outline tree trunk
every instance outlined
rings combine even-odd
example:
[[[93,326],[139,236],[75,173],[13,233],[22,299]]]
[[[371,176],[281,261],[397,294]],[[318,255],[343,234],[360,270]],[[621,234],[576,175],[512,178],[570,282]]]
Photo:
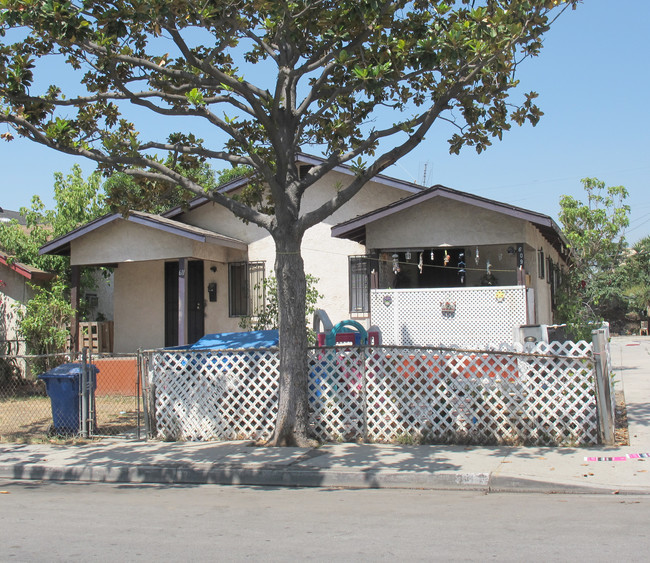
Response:
[[[276,240],[276,259],[275,264],[279,312],[279,334],[280,370],[278,411],[274,435],[267,445],[307,447],[314,444],[308,438],[309,413],[308,400],[308,373],[307,350],[308,343],[305,322],[306,283],[304,265],[300,251],[300,236],[290,240]]]

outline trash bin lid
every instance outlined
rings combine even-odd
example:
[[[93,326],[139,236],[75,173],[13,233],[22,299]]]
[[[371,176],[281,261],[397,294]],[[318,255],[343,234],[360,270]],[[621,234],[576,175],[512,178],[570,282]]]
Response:
[[[70,363],[62,364],[51,369],[38,376],[39,380],[50,377],[62,377],[75,378],[81,375],[82,371],[82,364],[77,362],[78,363]],[[93,364],[88,364],[93,370],[96,375],[100,370]]]

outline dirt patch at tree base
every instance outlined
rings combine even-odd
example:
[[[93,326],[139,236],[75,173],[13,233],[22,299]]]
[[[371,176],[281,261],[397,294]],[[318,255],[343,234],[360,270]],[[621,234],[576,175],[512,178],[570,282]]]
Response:
[[[615,394],[615,401],[616,405],[615,414],[615,442],[617,446],[624,446],[629,445],[629,437],[627,413],[624,393],[618,390]]]

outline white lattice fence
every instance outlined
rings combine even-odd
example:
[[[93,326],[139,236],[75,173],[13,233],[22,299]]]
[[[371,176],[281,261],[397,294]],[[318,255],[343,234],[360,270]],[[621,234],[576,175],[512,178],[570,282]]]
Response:
[[[446,350],[403,348],[385,349],[371,355],[366,386],[368,406],[367,438],[374,441],[392,441],[401,436],[414,435],[428,441],[482,443],[597,444],[597,421],[591,362],[585,355],[585,348],[579,346],[562,356],[523,356],[501,353],[456,353]]]
[[[363,348],[334,347],[315,350],[310,354],[309,395],[312,428],[317,437],[324,441],[344,439],[353,440],[364,436],[365,401],[364,376],[366,368],[364,360],[366,355]]]
[[[153,357],[150,388],[154,398],[152,402],[155,414],[155,433],[158,438],[184,440],[197,440],[266,439],[272,435],[277,410],[278,352],[271,350],[246,350],[242,351],[171,351],[155,352]]]
[[[496,352],[404,347],[321,348],[309,350],[309,395],[312,429],[322,441],[364,439],[377,442],[392,442],[406,437],[429,442],[531,444],[597,444],[598,426],[590,344],[582,343],[540,344],[525,353],[519,348]],[[270,350],[232,352],[156,352],[151,374],[155,397],[156,432],[159,437],[172,437],[189,440],[248,438],[263,439],[271,436],[277,410],[277,353]]]
[[[526,303],[526,288],[522,286],[480,287],[463,288],[371,290],[371,324],[380,328],[384,344],[402,346],[445,346],[481,349],[513,343],[514,327],[527,324]]]

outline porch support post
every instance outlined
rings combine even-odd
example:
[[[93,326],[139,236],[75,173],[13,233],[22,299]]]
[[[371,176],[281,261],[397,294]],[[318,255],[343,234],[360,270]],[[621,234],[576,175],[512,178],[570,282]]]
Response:
[[[71,266],[71,286],[70,295],[71,305],[74,311],[71,321],[71,325],[70,329],[71,335],[71,351],[75,353],[79,353],[79,315],[80,293],[80,288],[81,270],[80,266]]]
[[[516,246],[517,269],[518,285],[525,285],[525,263],[524,244],[519,242]]]
[[[178,283],[178,345],[183,345],[187,344],[186,323],[187,299],[187,258],[179,258]]]

